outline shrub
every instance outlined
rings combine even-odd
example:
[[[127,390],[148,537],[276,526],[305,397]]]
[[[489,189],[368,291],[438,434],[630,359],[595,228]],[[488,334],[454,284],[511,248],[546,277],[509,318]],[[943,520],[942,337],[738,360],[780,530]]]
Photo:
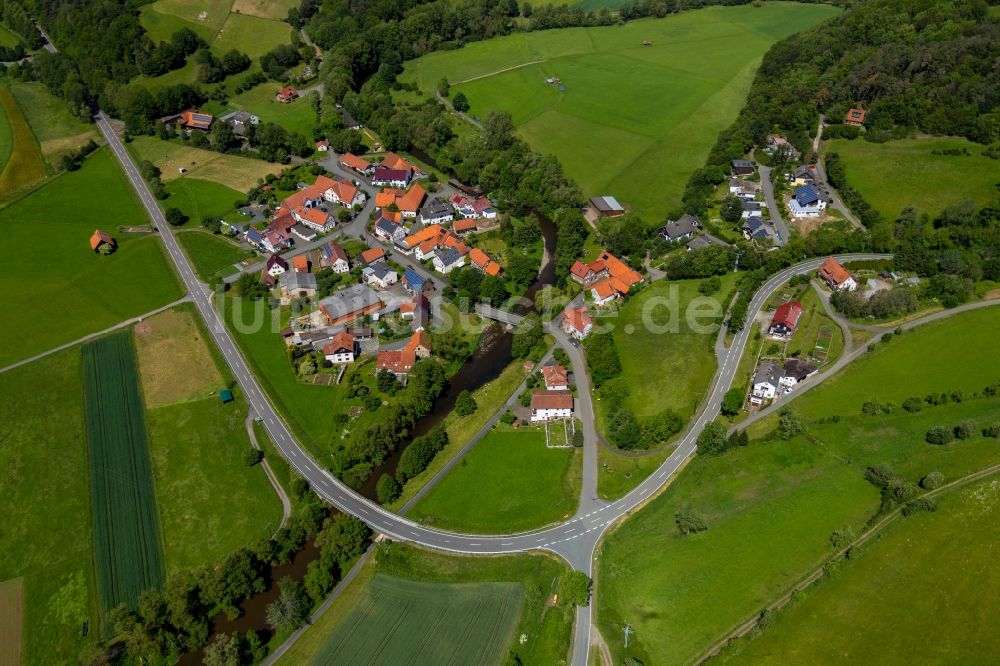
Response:
[[[741,387],[734,387],[725,393],[722,403],[721,410],[724,415],[733,416],[739,413],[743,405],[745,390]]]
[[[468,416],[475,412],[477,408],[477,403],[468,390],[462,390],[456,398],[455,411],[459,416]]]
[[[925,497],[921,497],[908,502],[902,507],[902,516],[908,516],[918,512],[934,512],[936,509],[936,502],[931,498]]]
[[[244,451],[243,457],[244,463],[248,466],[252,466],[258,463],[262,458],[262,453],[255,448],[251,448]]]
[[[707,530],[707,525],[704,519],[688,505],[684,505],[675,512],[675,523],[682,536]]]
[[[559,588],[559,592],[560,604],[565,605],[586,606],[590,603],[591,581],[583,572],[573,571],[560,579]]]
[[[929,473],[920,480],[919,485],[926,490],[933,490],[942,486],[944,482],[944,477],[942,473],[935,471]]]
[[[571,439],[571,443],[573,447],[579,448],[583,446],[584,442],[584,437],[582,429],[576,428],[573,432]]]
[[[868,466],[865,472],[865,479],[874,486],[883,490],[888,487],[894,475],[891,469],[887,465]]]
[[[698,436],[697,445],[699,454],[708,455],[719,455],[728,449],[728,442],[725,428],[722,424],[715,422],[709,422]]]
[[[960,440],[970,439],[975,432],[975,426],[974,422],[966,420],[955,426],[953,430],[955,437]]]
[[[516,420],[516,416],[512,411],[508,410],[501,416],[500,421],[507,425],[512,425]]]
[[[903,409],[907,411],[912,413],[921,411],[923,403],[922,399],[915,397],[910,397],[905,400],[902,404]]]
[[[952,430],[943,426],[935,426],[926,433],[925,440],[927,443],[937,445],[945,445],[949,443],[953,440],[954,435]]]
[[[1000,423],[995,423],[983,429],[982,433],[984,437],[1000,438]]]
[[[854,530],[850,526],[833,531],[829,540],[836,549],[840,550],[847,547],[850,543],[854,541],[856,537]]]
[[[401,487],[398,481],[393,477],[387,474],[383,474],[379,479],[376,486],[376,492],[378,500],[382,505],[387,504],[398,498],[401,492]]]
[[[779,424],[776,433],[779,438],[783,440],[788,440],[793,438],[803,432],[803,427],[797,415],[786,407],[779,412]]]
[[[378,409],[382,404],[382,399],[377,394],[369,393],[362,397],[362,403],[366,411],[372,412]]]

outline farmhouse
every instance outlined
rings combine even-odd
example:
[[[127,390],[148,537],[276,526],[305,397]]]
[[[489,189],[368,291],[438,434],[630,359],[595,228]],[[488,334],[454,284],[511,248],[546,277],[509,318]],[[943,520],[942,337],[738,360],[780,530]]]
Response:
[[[90,247],[94,252],[103,253],[113,250],[116,246],[116,242],[110,235],[99,229],[95,229],[90,238]]]
[[[625,214],[625,209],[614,197],[610,196],[591,197],[588,203],[588,211],[596,217],[610,217],[619,216]]]
[[[564,365],[553,363],[545,364],[541,369],[541,373],[544,379],[546,389],[550,391],[559,390],[569,390],[568,371]]]
[[[399,350],[379,350],[376,356],[376,371],[386,370],[393,373],[401,381],[405,381],[406,376],[418,359],[428,358],[431,353],[430,339],[428,334],[422,330],[417,330],[413,334],[405,347]]]
[[[351,153],[344,153],[340,158],[339,162],[342,167],[353,170],[358,173],[364,175],[368,175],[372,173],[375,167],[365,160]]]
[[[375,168],[372,183],[377,186],[389,186],[401,188],[405,188],[409,183],[411,178],[412,172],[405,170],[391,169],[381,166]]]
[[[461,195],[456,194],[450,197],[449,202],[454,208],[456,212],[461,218],[470,219],[496,219],[497,213],[489,200],[481,196],[474,199]]]
[[[573,407],[573,394],[568,390],[537,390],[532,394],[531,409],[531,422],[543,422],[551,420],[568,418],[572,417]]]
[[[578,260],[571,266],[570,273],[570,278],[586,287],[590,286],[596,282],[609,276],[608,268],[602,260],[596,260],[586,264]]]
[[[304,226],[319,232],[325,232],[331,230],[335,227],[335,220],[324,211],[317,208],[295,208],[290,212],[293,218]]]
[[[287,261],[279,255],[273,253],[267,260],[265,266],[265,271],[273,277],[277,277],[286,272],[289,268]]]
[[[335,273],[344,274],[349,272],[350,268],[347,252],[338,244],[331,242],[327,242],[320,248],[321,266],[325,268],[331,268]]]
[[[400,316],[404,319],[410,319],[412,330],[417,330],[425,328],[430,321],[431,307],[430,302],[424,294],[419,291],[413,295],[412,299],[401,304],[399,310]]]
[[[310,298],[316,295],[317,283],[315,275],[305,272],[290,271],[282,274],[279,279],[279,286],[281,291],[281,295],[284,299],[301,298]]]
[[[323,195],[326,200],[340,205],[346,207],[360,206],[364,205],[366,198],[364,192],[354,185],[344,181],[331,179],[320,176],[317,180],[317,184],[320,184],[320,178],[324,179],[322,184],[327,187],[323,191]]]
[[[361,318],[380,309],[383,304],[377,293],[368,286],[361,284],[356,284],[349,287],[342,289],[319,301],[319,309],[327,321],[328,325],[333,326]]]
[[[736,159],[731,162],[732,175],[739,176],[750,175],[754,173],[755,169],[753,162],[743,159]]]
[[[360,256],[362,264],[366,266],[369,266],[378,262],[384,262],[385,258],[385,251],[380,247],[373,247],[362,252]]]
[[[826,208],[826,202],[821,196],[816,187],[812,185],[804,185],[796,189],[794,196],[789,202],[788,206],[792,216],[799,218],[806,217],[819,217]]]
[[[675,242],[685,238],[688,238],[701,228],[701,224],[697,217],[686,213],[675,221],[670,221],[661,229],[660,234],[667,241]]]
[[[486,275],[499,276],[502,271],[502,267],[496,262],[485,252],[478,248],[473,248],[469,253],[469,259],[474,266]]]
[[[213,116],[193,109],[189,109],[178,114],[165,117],[160,120],[165,124],[176,123],[181,129],[189,131],[193,130],[208,131],[215,120]]]
[[[289,103],[299,98],[299,93],[294,87],[287,86],[278,90],[275,97],[276,101],[283,103]]]
[[[800,302],[796,301],[790,301],[781,305],[776,309],[769,326],[768,333],[773,337],[785,339],[790,338],[794,333],[802,313],[802,307]]]
[[[406,171],[411,172],[415,177],[424,174],[418,167],[406,160],[394,152],[387,152],[383,158],[381,166],[389,169]]]
[[[315,147],[316,151],[321,152],[329,152],[329,143],[325,138],[316,142]]]
[[[419,183],[415,183],[404,195],[397,198],[395,204],[402,214],[404,218],[416,218],[421,205],[426,197],[426,191]]]
[[[832,257],[828,257],[818,269],[818,275],[831,289],[853,291],[858,287],[857,283],[853,276],[838,262]]]
[[[398,274],[389,268],[385,262],[380,262],[371,266],[365,267],[362,272],[363,277],[368,285],[380,289],[386,289],[397,282],[398,278]]]
[[[593,325],[593,320],[589,314],[586,307],[579,307],[567,306],[562,314],[561,323],[562,330],[568,335],[577,340],[581,340],[587,337],[591,332]]]
[[[851,126],[860,127],[864,127],[867,112],[865,109],[859,108],[851,108],[845,115],[844,123]]]
[[[341,332],[334,336],[331,342],[322,347],[325,359],[335,364],[344,364],[353,363],[355,359],[356,340],[352,334],[345,332]]]
[[[755,373],[753,387],[751,397],[751,403],[759,405],[765,400],[771,400],[775,397],[780,386],[780,379],[782,375],[782,369],[776,364],[770,361],[764,361],[758,367]]]

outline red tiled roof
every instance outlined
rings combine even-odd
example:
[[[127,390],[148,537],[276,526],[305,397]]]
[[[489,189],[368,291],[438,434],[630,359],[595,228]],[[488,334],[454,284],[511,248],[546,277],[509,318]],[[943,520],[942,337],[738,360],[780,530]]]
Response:
[[[376,359],[376,366],[378,370],[386,370],[396,373],[406,373],[412,368],[416,361],[416,354],[411,350],[402,349],[404,350],[381,350],[377,352]]]
[[[852,276],[841,264],[832,257],[828,257],[819,268],[819,273],[821,277],[837,286],[839,286]]]
[[[771,328],[781,324],[791,330],[794,330],[800,318],[802,311],[801,303],[797,301],[791,301],[778,306],[770,323]]]
[[[354,353],[355,340],[354,336],[346,332],[342,332],[334,336],[332,341],[323,347],[324,354],[331,355],[342,351]]]
[[[591,289],[596,295],[602,301],[617,294],[619,290],[617,290],[613,284],[611,278],[607,278],[593,285]]]
[[[292,261],[292,267],[299,272],[309,272],[309,261],[308,256],[304,254],[293,256]]]
[[[412,164],[394,152],[387,152],[383,158],[381,166],[394,170],[411,171],[418,171],[417,167]]]
[[[90,245],[92,250],[96,250],[101,244],[105,243],[114,245],[114,241],[112,237],[104,231],[98,229],[93,232],[90,238]]]
[[[471,219],[461,219],[455,221],[453,227],[454,231],[460,233],[470,231],[477,229],[477,224],[475,220],[470,218]]]
[[[558,386],[566,386],[568,383],[568,371],[563,365],[546,365],[541,368],[541,372],[544,378],[547,387]]]
[[[417,232],[406,237],[405,242],[408,247],[412,248],[420,244],[429,239],[437,237],[444,233],[444,229],[440,224],[435,224],[424,228]]]
[[[404,349],[412,352],[416,351],[418,347],[422,347],[430,351],[431,349],[430,337],[424,330],[419,330],[414,332]]]
[[[626,293],[631,286],[642,281],[642,275],[617,258],[604,250],[599,257],[598,262],[593,263],[603,262],[612,277],[627,285],[625,291]]]
[[[380,247],[374,247],[364,251],[360,254],[362,259],[367,265],[385,256],[384,250]]]
[[[479,248],[473,248],[469,253],[469,258],[471,262],[481,269],[485,270],[485,267],[493,261],[488,254]]]
[[[348,183],[339,181],[334,181],[332,185],[327,189],[332,191],[338,201],[345,203],[351,203],[357,194],[358,190],[356,187]]]
[[[396,202],[397,207],[402,211],[411,212],[416,212],[422,203],[426,195],[426,191],[417,183],[412,186],[406,194],[398,198]]]
[[[328,214],[316,208],[296,208],[296,214],[301,218],[319,225],[326,225],[328,218]]]
[[[573,395],[571,391],[567,390],[536,390],[532,396],[531,407],[532,411],[544,409],[573,409]]]
[[[485,272],[487,275],[494,276],[499,276],[502,272],[502,268],[497,262],[492,262],[486,266]]]
[[[208,130],[214,120],[213,115],[202,113],[196,110],[186,110],[179,114],[182,125],[198,129]]]
[[[346,153],[341,156],[340,161],[342,164],[350,168],[360,171],[365,171],[371,168],[371,164],[365,160],[351,153]]]
[[[584,333],[587,326],[593,325],[593,320],[585,307],[576,307],[568,306],[563,313],[563,319],[572,327],[580,333]]]

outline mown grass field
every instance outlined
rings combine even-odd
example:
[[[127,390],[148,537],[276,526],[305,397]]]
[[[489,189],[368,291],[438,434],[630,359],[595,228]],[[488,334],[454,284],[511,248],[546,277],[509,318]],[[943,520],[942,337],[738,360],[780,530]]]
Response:
[[[290,44],[294,29],[290,25],[281,21],[265,19],[241,14],[231,13],[222,27],[212,45],[217,52],[224,53],[232,49],[236,49],[256,59],[281,44]]]
[[[608,500],[614,500],[620,498],[633,489],[659,467],[673,449],[672,447],[657,452],[634,456],[626,456],[600,445],[598,445],[598,493],[601,498]]]
[[[0,24],[0,46],[7,47],[12,47],[21,42],[21,38],[15,33],[4,26]]]
[[[75,663],[83,646],[96,643],[97,598],[94,589],[88,466],[80,349],[72,348],[19,368],[0,373],[0,416],[4,425],[0,461],[5,473],[0,476],[0,507],[7,517],[0,533],[0,580],[23,578],[23,617],[21,655],[22,663]],[[81,635],[82,622],[89,620],[93,629],[85,640]]]
[[[142,7],[140,11],[142,25],[154,41],[167,41],[173,32],[184,27],[190,28],[211,44],[217,33],[228,18],[233,0],[158,0]]]
[[[87,344],[82,347],[94,549],[94,566],[97,573],[98,596],[104,613],[123,603],[134,609],[143,590],[161,585],[164,578],[164,561],[142,397],[140,391],[135,352],[130,332],[123,331]]]
[[[938,502],[937,512],[909,517],[893,527],[879,541],[866,547],[860,557],[851,561],[840,574],[810,591],[803,601],[784,612],[759,638],[742,647],[741,654],[724,662],[766,664],[855,662],[884,663],[972,663],[1000,650],[996,633],[980,631],[995,611],[1000,578],[991,550],[1000,537],[1000,483],[995,478],[952,493]]]
[[[0,666],[19,666],[21,662],[21,645],[23,625],[23,578],[14,578],[0,582],[0,645],[4,646],[3,652],[0,656]]]
[[[652,224],[677,205],[690,172],[702,165],[718,134],[738,114],[762,55],[774,42],[837,14],[833,6],[767,3],[762,6],[718,7],[686,12],[663,19],[638,20],[619,26],[524,33],[471,44],[457,51],[433,53],[406,65],[402,80],[416,82],[425,95],[431,95],[443,76],[452,83],[452,94],[464,91],[471,105],[470,114],[483,116],[492,109],[509,111],[522,134],[537,151],[557,155],[569,175],[582,186],[586,195],[612,194]],[[559,77],[567,92],[545,82],[551,76]]]
[[[316,115],[310,97],[306,95],[290,103],[281,103],[274,100],[278,86],[272,81],[268,81],[228,100],[228,106],[234,109],[248,111],[260,117],[263,122],[274,122],[288,131],[298,132],[311,141],[313,137],[313,130],[316,125]]]
[[[476,444],[460,463],[407,513],[410,518],[435,527],[469,533],[497,534],[518,532],[541,527],[570,517],[576,511],[581,480],[582,451],[575,449],[546,449],[544,431],[536,426],[515,431],[499,425],[497,430],[493,431]]]
[[[163,205],[178,208],[195,224],[199,224],[205,216],[220,218],[234,210],[234,204],[244,199],[244,193],[213,181],[185,177],[170,180],[165,186],[170,195]]]
[[[698,293],[699,280],[658,281],[628,299],[617,314],[600,319],[599,323],[611,325],[622,368],[620,379],[630,388],[630,395],[624,403],[640,418],[652,416],[665,409],[673,410],[686,419],[692,415],[708,388],[717,365],[713,347],[724,307],[718,300],[730,292],[735,280],[732,273],[722,278],[722,288],[709,300]],[[594,402],[600,423],[609,416],[599,398]],[[709,316],[688,317],[695,314],[709,313]]]
[[[136,160],[149,160],[162,170],[162,181],[170,186],[171,181],[182,177],[178,169],[182,167],[186,169],[185,179],[196,179],[213,182],[243,194],[253,187],[267,174],[277,174],[283,169],[282,165],[244,157],[227,155],[153,137],[138,136],[126,145]],[[220,195],[218,189],[211,192],[211,202]],[[228,201],[230,209],[236,199]],[[168,198],[166,205],[173,205]]]
[[[133,327],[145,403],[149,409],[176,403],[203,399],[222,387],[223,378],[213,359],[194,314],[189,308],[176,308],[156,315]]]
[[[232,7],[232,11],[236,13],[243,14],[281,21],[286,18],[290,9],[299,5],[293,0],[235,0]]]
[[[627,654],[645,660],[654,655],[670,663],[694,661],[730,630],[771,602],[834,552],[829,537],[834,530],[850,526],[857,531],[879,506],[878,491],[862,478],[866,466],[886,463],[901,477],[913,483],[932,471],[940,471],[948,481],[1000,462],[996,441],[978,436],[941,447],[924,443],[928,428],[970,420],[977,430],[1000,419],[1000,398],[972,399],[911,414],[900,409],[889,415],[868,418],[860,414],[860,402],[876,394],[880,387],[902,382],[902,390],[946,382],[966,372],[962,364],[969,342],[960,340],[927,352],[928,362],[914,364],[906,337],[935,339],[946,334],[955,337],[972,326],[987,329],[988,325],[963,322],[960,314],[945,323],[947,331],[934,331],[935,324],[900,337],[873,357],[854,362],[836,383],[820,386],[789,405],[801,414],[805,399],[829,404],[832,394],[850,402],[837,412],[842,418],[838,423],[805,421],[807,434],[787,441],[758,442],[715,458],[697,457],[659,497],[605,540],[598,577],[598,618],[605,637],[627,621],[637,630]],[[703,517],[709,529],[691,536],[680,536],[673,524],[675,511],[687,504]],[[885,375],[891,364],[908,365],[905,380]],[[996,383],[1000,375],[995,369],[976,389]],[[610,644],[617,658],[625,656],[620,642]],[[819,410],[809,418],[829,415]]]
[[[0,196],[5,198],[36,183],[44,178],[46,174],[45,163],[37,140],[22,109],[7,84],[0,84],[0,115],[4,115],[4,121],[0,122],[0,135],[7,135],[7,140],[0,138]]]
[[[41,82],[17,82],[11,81],[10,89],[22,109],[31,110],[24,115],[39,144],[43,156],[51,171],[59,168],[59,160],[63,155],[77,150],[90,140],[98,140],[99,133],[93,124],[83,122],[73,115],[65,102],[51,94]]]
[[[392,576],[392,580],[415,581],[434,585],[425,596],[425,604],[435,597],[438,589],[445,590],[456,585],[505,583],[517,585],[523,600],[514,615],[516,622],[512,632],[508,630],[506,645],[501,644],[499,654],[480,654],[457,663],[491,663],[494,659],[502,662],[509,649],[525,664],[564,664],[569,649],[574,613],[574,608],[549,605],[553,594],[558,591],[558,580],[569,571],[562,562],[553,557],[540,554],[525,554],[501,557],[457,557],[420,549],[400,543],[383,544],[363,567],[357,577],[345,588],[329,610],[318,619],[279,661],[280,665],[330,663],[319,658],[335,632],[343,632],[344,621],[368,596],[369,585],[377,575]],[[446,625],[437,629],[432,637],[424,630],[425,637],[437,643],[453,644],[460,627]],[[363,627],[366,632],[378,631],[371,636],[373,641],[385,640],[392,627],[369,622]],[[443,660],[418,663],[449,663]],[[431,618],[423,617],[425,627]],[[406,663],[391,660],[386,663]]]
[[[839,154],[846,169],[848,182],[877,210],[888,220],[894,220],[903,208],[910,206],[934,216],[947,206],[970,200],[981,206],[993,200],[996,195],[995,185],[1000,181],[998,162],[982,155],[985,146],[960,138],[905,139],[874,143],[858,139],[850,141],[841,139],[828,141],[825,150]],[[934,155],[932,150],[967,149],[971,155]]]
[[[1000,356],[988,353],[967,353],[971,350],[987,350],[992,348],[994,331],[1000,323],[1000,307],[988,307],[951,316],[943,320],[923,325],[914,330],[893,338],[889,344],[879,344],[868,354],[826,381],[821,389],[815,389],[790,403],[799,414],[812,419],[836,415],[844,416],[859,414],[864,402],[871,399],[901,403],[910,396],[923,397],[931,392],[978,391],[1000,378]]]
[[[88,158],[80,170],[64,174],[0,211],[0,224],[9,243],[19,251],[9,253],[6,304],[7,310],[0,326],[0,367],[113,325],[176,300],[183,293],[157,239],[154,235],[128,235],[117,232],[117,225],[144,225],[148,221],[125,179],[104,148]],[[116,253],[103,257],[90,250],[89,237],[96,227],[113,234],[119,244]],[[100,192],[100,205],[90,206],[80,205],[81,197],[90,192]]]
[[[196,271],[200,278],[207,281],[210,277],[218,273],[225,275],[231,273],[234,269],[230,270],[234,264],[247,257],[248,253],[233,242],[221,237],[199,231],[193,230],[177,234],[178,239],[194,266]]]
[[[364,597],[327,641],[313,663],[354,664],[375,661],[382,663],[457,663],[502,664],[522,601],[522,587],[515,583],[470,583],[450,585],[418,582],[377,575],[366,588]]]

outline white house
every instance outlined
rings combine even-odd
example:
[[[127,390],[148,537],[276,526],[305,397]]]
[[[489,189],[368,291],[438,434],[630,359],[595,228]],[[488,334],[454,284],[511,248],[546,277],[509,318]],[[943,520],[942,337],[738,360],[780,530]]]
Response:
[[[459,253],[455,248],[449,248],[433,256],[433,265],[435,270],[443,274],[447,274],[456,268],[464,266],[465,262],[465,257]]]
[[[782,370],[777,364],[769,361],[765,361],[758,366],[755,374],[751,399],[752,404],[760,404],[765,400],[772,400],[776,396],[780,386],[780,379],[783,375]]]
[[[331,268],[335,273],[342,274],[348,273],[350,270],[349,260],[346,251],[338,244],[329,242],[320,247],[321,261],[321,265],[327,268]]]
[[[323,351],[325,359],[335,364],[344,364],[353,363],[355,359],[355,340],[354,336],[346,332],[342,332],[333,337],[331,342],[323,346]]]
[[[394,284],[398,281],[398,274],[387,266],[383,261],[363,269],[362,273],[368,285],[380,289],[385,289]]]
[[[266,263],[266,272],[273,277],[277,277],[284,273],[288,270],[288,262],[279,255],[275,254],[269,257]]]
[[[531,422],[541,422],[572,417],[573,411],[573,396],[570,390],[537,390],[532,394],[531,409]]]
[[[587,311],[587,307],[579,307],[567,306],[562,315],[562,330],[575,339],[581,340],[587,337],[590,333],[593,327],[593,320]]]
[[[818,217],[823,214],[827,204],[818,191],[813,185],[804,185],[796,189],[794,196],[789,202],[788,206],[792,217],[803,218]]]

